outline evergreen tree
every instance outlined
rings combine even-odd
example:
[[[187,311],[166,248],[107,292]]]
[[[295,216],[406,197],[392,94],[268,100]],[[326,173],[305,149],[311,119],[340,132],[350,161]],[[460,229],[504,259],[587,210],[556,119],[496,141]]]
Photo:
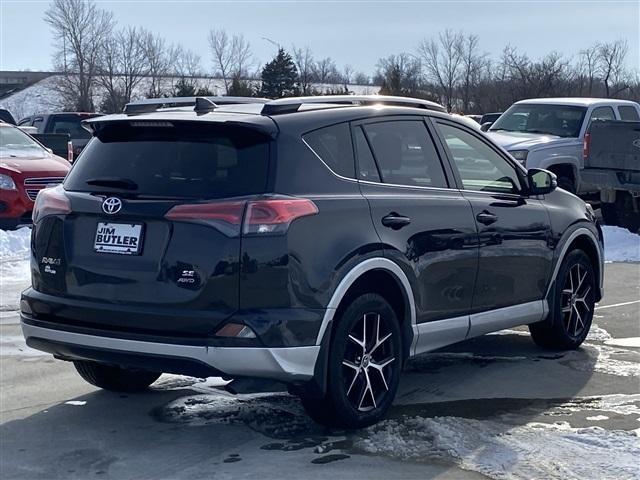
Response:
[[[191,97],[195,96],[196,91],[195,87],[191,82],[187,82],[185,78],[181,78],[175,85],[173,95],[176,97]]]
[[[234,76],[233,80],[228,90],[228,96],[250,97],[254,95],[254,90],[251,85],[248,81],[242,80],[237,76]]]
[[[290,55],[280,48],[275,58],[270,62],[266,64],[262,71],[262,84],[261,95],[270,98],[277,98],[297,95],[298,91],[297,87],[298,77],[297,69]]]

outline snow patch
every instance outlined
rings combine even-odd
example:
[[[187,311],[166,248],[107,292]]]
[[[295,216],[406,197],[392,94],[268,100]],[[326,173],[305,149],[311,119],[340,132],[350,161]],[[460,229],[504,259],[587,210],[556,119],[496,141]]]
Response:
[[[600,427],[572,428],[567,422],[514,425],[499,421],[484,421],[454,417],[442,417],[428,418],[415,417],[398,420],[388,420],[368,429],[368,436],[355,444],[366,452],[415,461],[451,461],[465,469],[479,472],[495,479],[525,479],[536,478],[559,479],[604,478],[629,479],[638,478],[639,470],[637,459],[640,454],[640,444],[636,431],[608,431]]]
[[[600,327],[595,323],[591,325],[588,335],[587,334],[586,340],[590,341],[594,341],[605,342],[613,337],[604,329]]]
[[[604,236],[605,256],[606,261],[640,262],[640,235],[632,233],[624,228],[613,226],[602,226]]]
[[[23,260],[29,256],[30,244],[31,228],[27,227],[24,227],[17,230],[10,231],[0,230],[0,262],[6,262],[19,260]]]
[[[66,401],[65,404],[75,406],[82,406],[86,405],[87,402],[85,401],[79,401],[73,400],[71,401]]]
[[[0,335],[0,356],[9,356],[32,357],[48,356],[50,354],[30,348],[26,344],[23,336],[19,335]]]
[[[593,421],[601,421],[608,420],[609,418],[608,416],[602,415],[594,415],[596,416],[592,416],[586,417],[586,420]]]
[[[561,363],[580,371],[589,372],[597,372],[609,375],[628,377],[640,377],[640,354],[636,352],[628,350],[623,350],[605,345],[589,344],[585,344],[581,351],[569,351],[560,362]],[[634,361],[624,360],[616,357],[634,358]],[[585,352],[588,356],[585,358]]]
[[[605,345],[610,345],[623,347],[627,347],[640,348],[640,337],[629,337],[627,338],[612,338],[605,341]]]

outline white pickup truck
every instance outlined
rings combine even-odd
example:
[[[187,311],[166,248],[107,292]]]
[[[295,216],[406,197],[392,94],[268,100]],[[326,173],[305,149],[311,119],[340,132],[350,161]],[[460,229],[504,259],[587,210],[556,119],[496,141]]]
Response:
[[[640,226],[640,111],[640,105],[634,101],[588,98],[542,98],[519,101],[513,105],[489,126],[483,125],[483,130],[514,157],[528,168],[543,168],[557,174],[559,187],[586,198],[597,198],[602,204],[602,211],[605,222],[617,224],[636,231]],[[593,150],[591,142],[597,140],[598,159],[590,159]],[[592,139],[591,129],[596,121],[598,125],[598,135]]]

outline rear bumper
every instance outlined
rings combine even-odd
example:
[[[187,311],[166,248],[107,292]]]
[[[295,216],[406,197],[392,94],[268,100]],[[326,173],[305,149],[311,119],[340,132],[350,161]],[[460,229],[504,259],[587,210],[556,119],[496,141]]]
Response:
[[[305,382],[313,377],[316,363],[320,350],[319,346],[271,348],[237,347],[221,347],[205,345],[192,345],[144,341],[86,334],[55,328],[39,326],[23,316],[21,323],[23,333],[28,345],[66,360],[89,360],[114,364],[126,367],[143,368],[153,371],[201,376],[253,377],[271,379],[288,383]]]

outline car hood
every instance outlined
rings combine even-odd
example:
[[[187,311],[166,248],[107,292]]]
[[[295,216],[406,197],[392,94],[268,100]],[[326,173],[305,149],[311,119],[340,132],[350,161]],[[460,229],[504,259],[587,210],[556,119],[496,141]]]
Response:
[[[552,135],[520,132],[489,131],[485,133],[495,142],[506,150],[530,150],[536,147],[543,146],[557,146],[574,143],[576,139],[560,137]]]
[[[54,174],[62,176],[66,175],[70,168],[70,164],[64,159],[54,155],[47,154],[47,155],[40,157],[0,157],[0,170],[6,170],[20,174],[38,174],[40,173],[50,175]]]

